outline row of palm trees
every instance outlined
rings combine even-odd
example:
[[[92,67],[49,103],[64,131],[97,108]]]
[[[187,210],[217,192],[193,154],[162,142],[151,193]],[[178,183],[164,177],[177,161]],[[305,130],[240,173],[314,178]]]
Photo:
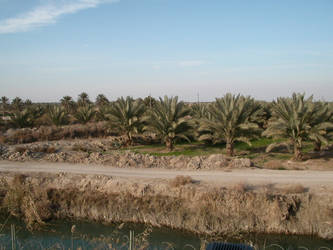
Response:
[[[50,105],[43,108],[38,106],[14,111],[11,116],[11,123],[18,127],[32,127],[35,120],[44,115],[51,125],[61,126],[67,124],[72,120],[82,123],[87,123],[93,120],[107,121],[113,131],[126,136],[128,145],[133,144],[133,136],[137,134],[150,133],[157,135],[169,150],[173,150],[175,142],[179,140],[191,141],[197,140],[212,144],[221,143],[226,143],[226,151],[228,155],[234,155],[234,145],[236,141],[241,141],[251,145],[251,140],[263,136],[278,138],[289,139],[290,143],[294,149],[294,158],[298,160],[303,158],[301,151],[304,140],[310,140],[314,142],[315,150],[320,150],[323,144],[328,144],[333,137],[333,108],[331,104],[323,102],[314,102],[312,96],[306,99],[304,94],[293,94],[291,98],[281,97],[270,103],[261,103],[248,96],[227,94],[220,98],[216,98],[215,102],[208,104],[199,104],[190,105],[178,100],[178,97],[167,97],[156,99],[148,97],[143,100],[129,97],[121,98],[114,102],[110,102],[104,95],[99,95],[94,106],[86,93],[82,93],[76,102],[69,96],[62,97],[60,105]]]

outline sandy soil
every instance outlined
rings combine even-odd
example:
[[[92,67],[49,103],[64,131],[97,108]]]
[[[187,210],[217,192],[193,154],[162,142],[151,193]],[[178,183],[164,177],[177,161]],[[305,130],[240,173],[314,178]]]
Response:
[[[318,190],[333,189],[333,171],[309,171],[305,170],[300,171],[286,170],[248,169],[237,169],[230,171],[207,170],[207,171],[183,170],[151,169],[116,168],[103,166],[99,165],[55,163],[27,162],[20,162],[0,161],[0,172],[34,173],[68,173],[94,175],[102,175],[120,178],[133,179],[144,181],[148,179],[170,179],[180,175],[191,176],[194,180],[209,184],[221,186],[235,185],[241,183],[252,185],[266,185],[268,184],[276,186],[290,184],[301,184],[307,188],[315,188]]]

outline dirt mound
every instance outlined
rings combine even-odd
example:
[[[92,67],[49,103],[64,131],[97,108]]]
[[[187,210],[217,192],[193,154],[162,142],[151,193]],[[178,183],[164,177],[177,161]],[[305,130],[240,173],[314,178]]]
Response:
[[[211,169],[234,168],[249,168],[254,166],[250,159],[242,158],[233,158],[227,157],[221,154],[216,154],[208,156],[197,156],[193,157],[183,156],[157,156],[146,154],[135,153],[131,151],[115,150],[110,150],[119,138],[113,138],[113,140],[106,139],[102,140],[75,140],[69,141],[36,143],[11,146],[0,146],[0,159],[14,161],[29,161],[34,160],[56,162],[99,164],[122,168],[126,167],[145,168],[157,168],[180,169]]]

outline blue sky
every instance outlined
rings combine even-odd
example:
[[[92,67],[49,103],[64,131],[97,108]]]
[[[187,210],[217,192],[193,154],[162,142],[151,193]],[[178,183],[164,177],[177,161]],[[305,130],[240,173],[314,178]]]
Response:
[[[221,96],[227,92],[247,94],[259,99],[271,100],[276,97],[289,95],[294,91],[314,94],[315,98],[333,101],[333,0],[236,0],[230,1],[216,0],[29,0],[0,0],[0,95],[12,98],[18,96],[36,101],[56,101],[66,94],[75,97],[84,90],[93,99],[101,92],[111,99],[121,96],[130,95],[136,97],[170,95],[178,95],[182,100],[195,101],[199,92],[200,100],[208,101]]]

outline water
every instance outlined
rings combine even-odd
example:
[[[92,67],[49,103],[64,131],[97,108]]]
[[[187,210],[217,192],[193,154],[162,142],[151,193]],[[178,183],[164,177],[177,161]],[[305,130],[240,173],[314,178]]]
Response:
[[[10,229],[10,224],[15,224],[16,238],[15,245],[17,249],[118,249],[129,249],[129,231],[134,231],[134,238],[137,249],[199,249],[214,240],[206,237],[193,234],[186,232],[164,228],[155,228],[134,224],[122,224],[104,225],[95,223],[79,222],[70,222],[60,221],[51,223],[46,227],[39,231],[30,232],[26,230],[22,224],[17,221],[11,221],[5,225],[1,232],[0,239],[0,249],[12,249]],[[252,234],[235,238],[214,238],[223,242],[244,243],[253,245],[255,249],[280,250],[306,249],[333,250],[333,241],[323,240],[315,237],[303,236],[261,235],[256,235]],[[76,230],[71,231],[74,224]]]

